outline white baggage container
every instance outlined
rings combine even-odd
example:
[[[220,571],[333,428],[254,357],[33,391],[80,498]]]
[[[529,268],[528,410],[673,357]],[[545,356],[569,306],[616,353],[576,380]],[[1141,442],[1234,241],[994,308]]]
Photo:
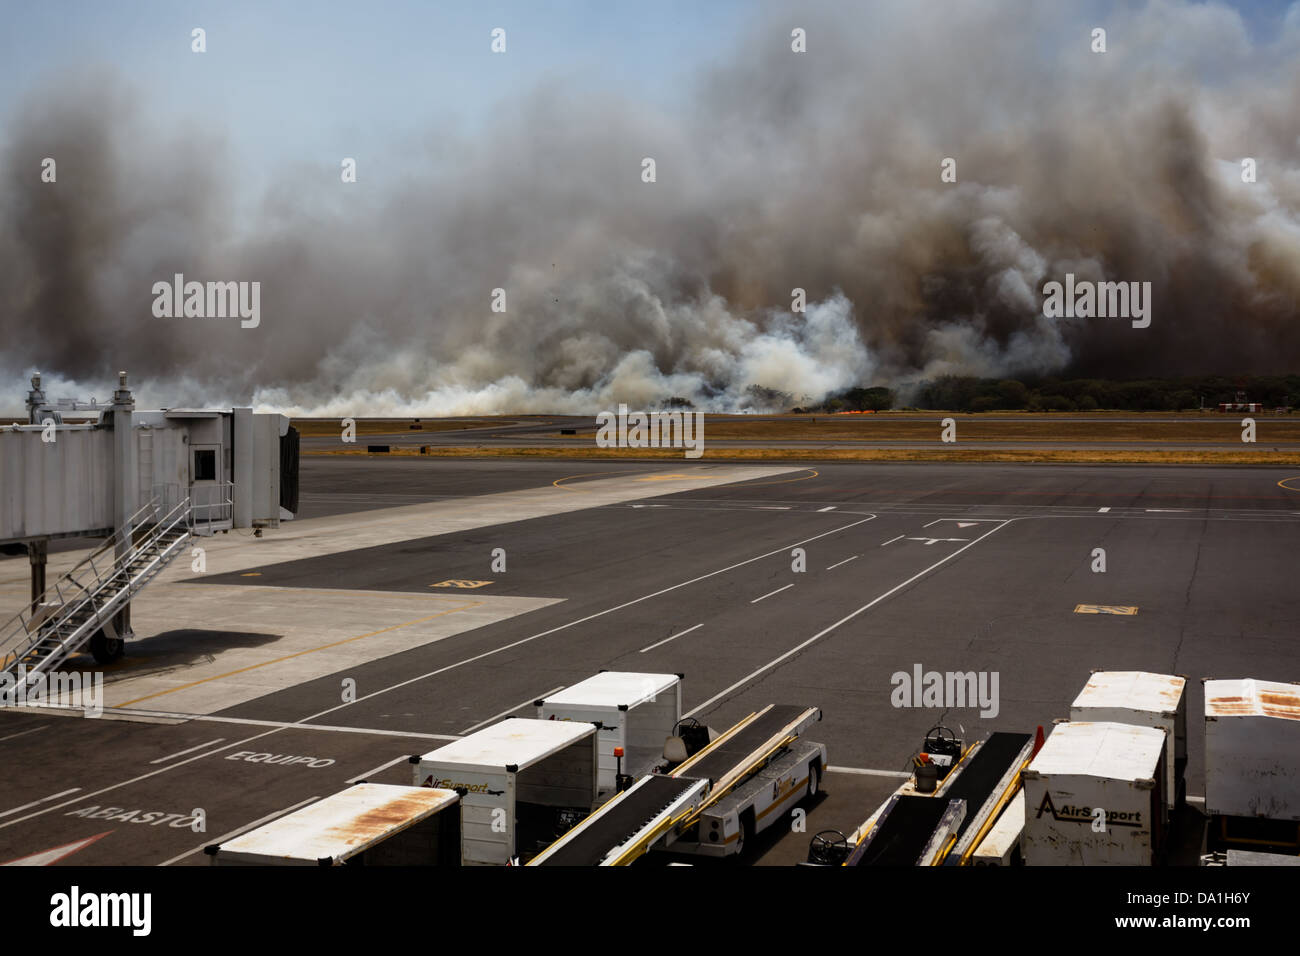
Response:
[[[355,785],[223,843],[205,848],[213,865],[460,865],[460,812],[457,793],[447,790],[368,783]]]
[[[572,825],[591,812],[597,797],[596,725],[584,722],[510,718],[419,757],[413,757],[415,785],[462,791],[462,861],[465,865],[504,864],[549,845]]]
[[[1166,806],[1171,809],[1179,805],[1184,789],[1183,780],[1187,760],[1186,745],[1186,679],[1179,676],[1129,671],[1096,671],[1070,707],[1070,721],[1115,722],[1158,728],[1166,733],[1166,769],[1165,792]]]
[[[1166,737],[1162,730],[1112,722],[1068,722],[1058,724],[1022,776],[1025,796],[1025,822],[1021,848],[1026,865],[1152,865],[1159,859],[1165,839],[1165,805],[1164,796]]]
[[[1206,812],[1212,816],[1262,817],[1275,820],[1300,820],[1300,684],[1245,679],[1237,680],[1208,680],[1204,681],[1206,732]]]
[[[681,675],[605,671],[536,702],[539,719],[574,720],[598,723],[599,773],[598,784],[601,791],[614,790],[618,763],[614,752],[616,747],[623,747],[622,773],[635,777],[647,772],[662,759],[664,745],[681,716]]]

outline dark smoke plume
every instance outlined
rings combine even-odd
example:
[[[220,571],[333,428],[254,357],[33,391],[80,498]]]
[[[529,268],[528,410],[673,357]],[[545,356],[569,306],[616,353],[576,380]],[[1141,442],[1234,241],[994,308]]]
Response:
[[[887,3],[769,11],[695,87],[688,110],[675,115],[554,81],[499,109],[492,124],[469,141],[431,130],[429,153],[399,188],[378,187],[384,155],[362,158],[358,185],[341,185],[336,165],[287,170],[257,202],[244,193],[219,136],[150,116],[148,97],[109,73],[77,74],[39,93],[3,133],[0,202],[0,371],[12,379],[36,367],[48,374],[53,395],[107,391],[117,368],[128,368],[156,403],[237,401],[318,414],[584,412],[682,397],[716,411],[811,400],[856,384],[904,385],[942,374],[1164,375],[1293,371],[1300,366],[1300,6],[1264,44],[1251,42],[1237,14],[1224,7],[1157,0],[1095,21],[1054,4],[994,1],[961,4]],[[179,272],[191,279],[261,281],[261,327],[242,331],[237,321],[154,318],[151,286]],[[1080,279],[1152,282],[1152,327],[1134,330],[1122,319],[1044,319],[1042,285],[1070,271]],[[1106,54],[1089,51],[1092,27],[1108,29]],[[790,52],[790,29],[807,30],[808,53]],[[58,183],[39,182],[45,156],[57,158]],[[807,314],[790,313],[793,288],[807,290]],[[658,182],[641,182],[641,159],[656,159]],[[957,183],[939,181],[943,158],[956,159]],[[1242,158],[1257,160],[1258,182],[1242,183]],[[489,310],[495,287],[506,289],[508,312]]]

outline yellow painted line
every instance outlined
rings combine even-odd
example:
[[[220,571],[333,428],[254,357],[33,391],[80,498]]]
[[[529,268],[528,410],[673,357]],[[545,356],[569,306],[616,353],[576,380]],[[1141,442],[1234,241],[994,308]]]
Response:
[[[116,706],[124,708],[148,700],[263,667],[283,662],[298,657],[335,647],[451,614],[481,606],[483,602],[474,601],[461,606],[331,643],[237,669],[229,672],[190,682],[180,686],[140,697]]]
[[[247,577],[262,576],[262,572],[249,572],[240,574],[241,577]]]
[[[429,587],[447,587],[463,589],[470,589],[479,588],[493,583],[492,581],[457,579],[452,579],[429,585]]]
[[[1103,614],[1129,616],[1136,615],[1139,608],[1135,606],[1116,606],[1080,604],[1074,609],[1074,613],[1083,614]]]
[[[739,485],[746,488],[809,480],[819,477],[819,473],[816,469],[800,469],[811,473],[802,477],[760,482],[746,482]]]
[[[1287,490],[1300,491],[1300,487],[1293,487],[1286,482],[1300,481],[1300,476],[1296,476],[1290,478],[1284,479],[1278,482],[1278,486],[1287,489]]]
[[[619,470],[580,474],[563,477],[555,480],[551,483],[554,487],[561,488],[568,491],[582,491],[579,489],[569,487],[561,483],[587,477],[591,477],[638,473],[645,471],[644,467],[635,469]]]

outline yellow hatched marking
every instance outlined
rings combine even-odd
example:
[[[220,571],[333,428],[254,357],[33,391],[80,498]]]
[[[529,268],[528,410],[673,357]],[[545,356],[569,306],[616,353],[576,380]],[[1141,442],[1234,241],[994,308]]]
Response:
[[[1117,606],[1080,604],[1074,609],[1074,613],[1083,614],[1103,614],[1129,616],[1136,615],[1139,608],[1135,606]]]

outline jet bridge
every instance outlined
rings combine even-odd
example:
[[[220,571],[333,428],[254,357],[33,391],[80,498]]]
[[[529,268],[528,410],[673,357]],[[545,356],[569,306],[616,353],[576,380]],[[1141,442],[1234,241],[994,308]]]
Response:
[[[31,677],[52,669],[88,642],[101,663],[117,658],[130,636],[130,599],[182,551],[190,536],[277,526],[297,509],[298,434],[283,415],[254,413],[251,408],[137,410],[124,371],[109,403],[48,400],[36,373],[27,396],[28,423],[0,426],[0,553],[27,553],[31,567],[31,606],[0,628],[0,671]],[[47,587],[45,572],[49,540],[76,537],[102,538],[106,541],[74,569]],[[89,419],[81,422],[65,421],[65,415]]]

